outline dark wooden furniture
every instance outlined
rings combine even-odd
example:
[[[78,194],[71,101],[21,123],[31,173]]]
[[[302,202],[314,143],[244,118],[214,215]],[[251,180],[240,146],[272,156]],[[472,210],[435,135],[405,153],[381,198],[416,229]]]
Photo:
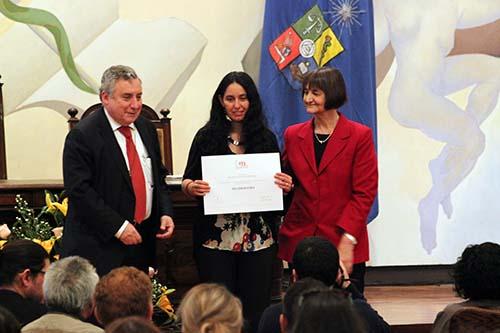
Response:
[[[44,190],[49,190],[54,193],[60,193],[63,189],[63,184],[61,180],[12,180],[0,179],[0,224],[5,223],[13,223],[16,215],[14,207],[16,203],[15,198],[17,194],[21,195],[27,202],[29,206],[35,209],[39,209],[45,205],[45,197]]]
[[[18,216],[15,209],[16,201],[16,195],[20,195],[27,202],[29,207],[39,211],[45,204],[45,190],[48,190],[55,194],[59,194],[63,189],[63,185],[61,180],[14,180],[0,179],[0,225],[5,223],[12,226],[15,221],[15,217]]]
[[[197,206],[197,202],[193,199],[185,195],[182,191],[180,185],[168,185],[171,192],[171,199],[173,203],[174,213],[175,230],[171,239],[157,242],[157,252],[158,274],[160,281],[164,282],[170,288],[175,288],[176,292],[171,297],[173,302],[177,303],[188,289],[199,282],[198,274],[193,255],[192,226],[196,218],[195,214]]]
[[[5,138],[4,121],[3,95],[2,90],[3,83],[0,82],[0,179],[7,179],[6,158]],[[0,78],[1,80],[1,75]]]
[[[161,119],[156,112],[152,108],[147,105],[143,104],[142,107],[141,115],[150,120],[156,128],[159,142],[161,155],[163,164],[168,169],[168,174],[172,174],[173,170],[172,152],[171,133],[171,118],[168,117],[170,110],[161,110],[160,113],[162,117]],[[79,119],[77,118],[78,110],[74,108],[68,110],[69,117],[68,124],[70,131],[78,123]],[[92,113],[101,108],[101,103],[97,103],[85,110],[80,119],[83,119]]]

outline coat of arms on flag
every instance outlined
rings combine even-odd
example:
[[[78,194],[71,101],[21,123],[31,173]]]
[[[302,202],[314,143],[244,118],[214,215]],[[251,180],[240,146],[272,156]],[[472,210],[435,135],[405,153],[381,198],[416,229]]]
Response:
[[[323,66],[339,54],[345,49],[329,25],[325,20],[321,11],[318,5],[314,5],[311,9],[306,12],[303,16],[290,26],[269,45],[269,51],[272,58],[280,71],[284,74],[291,86],[295,89],[302,89],[302,78],[307,72]]]
[[[302,77],[308,72],[324,66],[331,66],[340,70],[344,77],[349,98],[347,103],[339,111],[348,118],[371,127],[376,135],[376,102],[375,61],[373,23],[373,0],[302,0],[298,1],[266,0],[261,53],[261,63],[259,79],[259,89],[265,113],[270,126],[277,136],[278,140],[282,143],[284,130],[290,125],[310,119],[310,115],[304,111],[302,90]],[[376,203],[369,218],[372,219],[378,212]]]

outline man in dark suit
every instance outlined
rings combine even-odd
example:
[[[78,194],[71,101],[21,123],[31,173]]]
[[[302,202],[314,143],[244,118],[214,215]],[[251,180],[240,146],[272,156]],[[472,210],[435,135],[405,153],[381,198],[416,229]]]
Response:
[[[364,323],[366,332],[375,333],[385,333],[390,332],[390,327],[385,321],[370,305],[363,296],[351,282],[345,269],[339,257],[339,252],[335,247],[328,239],[321,237],[314,236],[304,238],[296,247],[293,257],[292,281],[294,282],[309,278],[322,282],[326,286],[332,288],[341,289],[348,293],[352,299],[355,312],[357,313]],[[302,291],[292,285],[285,297],[284,303],[279,303],[271,305],[265,310],[261,317],[259,325],[258,333],[265,333],[290,332],[293,325],[293,318],[296,314],[292,308],[297,308],[296,303],[300,297]],[[298,286],[306,289],[318,289],[318,285],[309,281]],[[284,314],[284,305],[287,315]]]
[[[172,207],[165,181],[166,171],[161,161],[160,151],[155,128],[150,121],[140,116],[142,105],[142,86],[141,81],[133,69],[126,66],[112,66],[105,71],[101,80],[100,97],[103,107],[82,120],[67,136],[64,148],[63,159],[64,184],[69,197],[69,208],[63,235],[63,256],[78,255],[88,259],[97,269],[98,274],[102,276],[114,268],[125,265],[134,266],[146,272],[155,263],[155,238],[164,239],[171,237],[174,227],[172,217]]]

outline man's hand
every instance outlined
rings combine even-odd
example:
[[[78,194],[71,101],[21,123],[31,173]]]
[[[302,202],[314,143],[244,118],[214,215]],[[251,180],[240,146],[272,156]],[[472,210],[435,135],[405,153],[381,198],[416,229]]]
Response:
[[[142,243],[142,238],[134,226],[130,223],[128,223],[124,230],[119,239],[122,242],[126,245],[134,245]]]
[[[166,215],[165,215],[161,217],[160,223],[160,227],[159,232],[155,236],[159,239],[167,239],[171,237],[173,233],[175,226],[173,221],[171,217]]]
[[[340,260],[341,260],[345,268],[344,272],[345,272],[349,274],[352,272],[353,262],[353,258],[354,246],[355,246],[351,240],[344,235],[342,235],[340,241],[338,245],[338,251],[340,256]]]

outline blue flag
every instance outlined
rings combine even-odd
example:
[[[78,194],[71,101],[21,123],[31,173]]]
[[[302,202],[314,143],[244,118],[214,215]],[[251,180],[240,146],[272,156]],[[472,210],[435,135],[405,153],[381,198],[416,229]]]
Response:
[[[266,0],[259,81],[259,89],[270,128],[276,133],[281,145],[284,131],[289,125],[311,119],[303,107],[301,77],[309,71],[324,66],[331,66],[339,69],[344,76],[347,88],[348,102],[339,111],[348,118],[364,124],[372,128],[376,145],[376,94],[373,22],[373,6],[371,0],[304,0],[298,1]],[[369,220],[375,218],[378,213],[378,205],[377,200],[370,213]]]

